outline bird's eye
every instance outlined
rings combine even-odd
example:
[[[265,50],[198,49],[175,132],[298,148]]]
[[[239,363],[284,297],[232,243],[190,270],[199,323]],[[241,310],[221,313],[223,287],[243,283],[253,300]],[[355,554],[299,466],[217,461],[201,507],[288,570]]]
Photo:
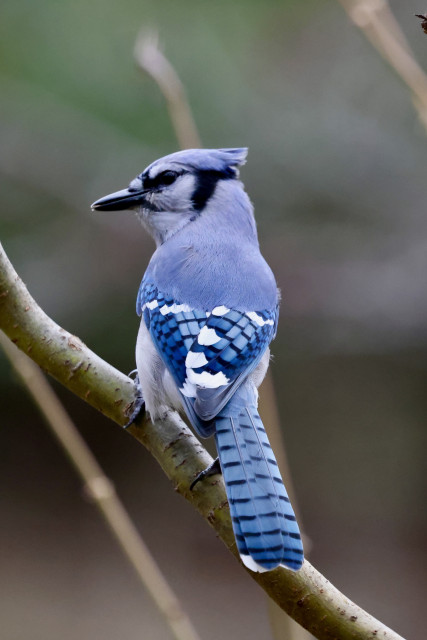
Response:
[[[156,184],[156,186],[167,186],[172,184],[177,179],[178,175],[176,172],[168,170],[163,172],[156,177],[154,181]]]
[[[142,176],[143,185],[144,189],[148,190],[152,189],[153,190],[168,186],[174,183],[177,178],[183,173],[181,172],[176,172],[171,170],[167,170],[160,173],[151,179],[148,174]]]

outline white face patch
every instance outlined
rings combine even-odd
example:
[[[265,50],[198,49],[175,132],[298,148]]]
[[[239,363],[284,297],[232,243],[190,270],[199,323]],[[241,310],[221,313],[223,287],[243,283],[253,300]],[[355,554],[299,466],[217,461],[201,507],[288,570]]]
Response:
[[[154,238],[158,247],[159,246],[193,220],[194,212],[192,197],[196,184],[196,177],[188,172],[178,176],[172,184],[147,192],[144,197],[149,206],[142,204],[138,212],[139,217],[141,221]],[[155,166],[148,174],[156,176],[161,167]],[[168,164],[163,166],[163,170],[173,170],[175,166]]]
[[[131,181],[129,185],[129,188],[133,189],[138,190],[142,189],[142,182],[140,177],[137,177]]]
[[[196,373],[191,369],[187,369],[187,378],[189,382],[195,385],[205,388],[209,388],[211,389],[226,385],[229,383],[229,379],[225,376],[223,372],[219,372],[214,374],[205,371],[201,373]]]
[[[188,312],[192,311],[191,307],[185,304],[179,304],[173,303],[173,304],[169,306],[165,304],[159,309],[160,313],[164,316],[170,313],[175,314],[177,314],[181,312]]]
[[[251,320],[255,322],[261,327],[265,325],[274,325],[274,321],[271,319],[265,320],[259,315],[256,312],[252,311],[251,312],[247,312],[246,314]]]
[[[205,346],[209,346],[214,344],[221,340],[221,337],[217,335],[214,329],[204,326],[200,332],[198,337],[198,341],[199,345]]]
[[[164,188],[159,192],[153,192],[154,197],[153,201],[161,211],[171,213],[176,217],[176,213],[189,213],[194,214],[193,208],[192,197],[196,184],[196,179],[194,175],[189,173],[179,175],[174,183]]]

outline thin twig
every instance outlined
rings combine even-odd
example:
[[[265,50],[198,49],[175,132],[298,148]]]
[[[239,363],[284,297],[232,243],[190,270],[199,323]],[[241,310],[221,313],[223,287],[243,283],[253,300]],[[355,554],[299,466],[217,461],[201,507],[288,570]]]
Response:
[[[62,405],[38,367],[6,338],[4,333],[0,330],[0,344],[12,365],[19,375],[35,403],[39,408],[51,430],[65,451],[74,467],[84,482],[88,494],[100,511],[141,581],[162,613],[176,640],[201,640],[178,599],[170,587],[117,495],[114,487],[92,454]]]
[[[339,0],[353,22],[364,32],[366,37],[382,56],[395,70],[412,93],[413,104],[425,128],[427,129],[427,76],[416,60],[412,51],[386,0]]]
[[[146,73],[152,77],[159,87],[166,100],[171,121],[177,136],[181,148],[198,148],[202,145],[191,114],[184,88],[176,72],[159,47],[157,34],[153,32],[140,32],[135,45],[134,54],[138,66]]]

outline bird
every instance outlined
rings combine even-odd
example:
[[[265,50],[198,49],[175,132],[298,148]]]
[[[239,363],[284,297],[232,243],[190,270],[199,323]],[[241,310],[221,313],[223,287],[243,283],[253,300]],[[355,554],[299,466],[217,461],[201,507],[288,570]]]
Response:
[[[258,412],[258,388],[266,373],[270,359],[269,343],[276,336],[280,296],[273,273],[260,252],[253,207],[240,178],[239,169],[246,161],[248,148],[222,148],[218,149],[189,149],[172,153],[153,162],[125,188],[97,200],[91,207],[96,211],[134,210],[142,224],[154,239],[156,247],[142,280],[137,297],[137,312],[141,319],[136,346],[136,365],[145,408],[154,422],[172,409],[184,413],[200,438],[214,436],[219,457],[193,481],[191,488],[208,475],[222,472],[238,551],[243,564],[251,571],[262,573],[281,566],[297,572],[303,564],[304,554],[299,527],[263,424]]]

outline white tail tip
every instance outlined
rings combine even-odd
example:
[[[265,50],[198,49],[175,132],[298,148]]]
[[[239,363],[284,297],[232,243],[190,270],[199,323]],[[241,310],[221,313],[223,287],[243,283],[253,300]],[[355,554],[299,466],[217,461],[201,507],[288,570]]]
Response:
[[[240,555],[240,557],[244,565],[250,570],[257,573],[263,573],[268,571],[269,570],[256,563],[254,559],[251,556],[247,555]]]

